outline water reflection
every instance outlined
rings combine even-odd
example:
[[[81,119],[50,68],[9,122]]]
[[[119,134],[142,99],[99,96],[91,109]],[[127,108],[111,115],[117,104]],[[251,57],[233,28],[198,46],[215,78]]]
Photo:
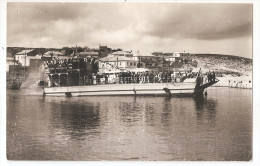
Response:
[[[248,91],[241,91],[234,89],[230,90],[228,98],[223,96],[227,91],[219,89],[217,94],[214,90],[208,92],[212,93],[207,97],[197,98],[188,98],[144,97],[140,96],[136,97],[80,97],[76,98],[32,96],[20,95],[16,93],[9,93],[7,96],[7,151],[8,159],[61,160],[237,160],[241,159],[248,160],[251,150],[251,123],[252,121],[250,109],[251,95]],[[242,100],[237,100],[237,96],[241,96]]]
[[[148,97],[127,97],[127,100],[121,99],[117,97],[113,97],[113,102],[107,98],[100,97],[95,99],[86,98],[82,98],[75,99],[65,98],[46,98],[45,101],[50,104],[48,108],[51,112],[50,120],[53,128],[60,129],[61,127],[64,135],[68,134],[71,139],[82,140],[86,139],[89,135],[97,137],[101,134],[102,129],[109,129],[112,127],[117,127],[120,131],[124,131],[128,129],[137,127],[137,126],[141,127],[141,130],[145,130],[147,127],[151,127],[155,130],[167,131],[171,130],[171,126],[175,123],[182,124],[184,119],[191,117],[194,111],[189,110],[194,107],[191,101],[193,100],[196,108],[195,111],[197,121],[197,125],[208,125],[215,126],[214,122],[216,121],[216,113],[217,101],[211,98],[204,97],[198,98],[179,98],[157,97],[156,99]]]
[[[196,109],[197,125],[206,124],[204,123],[209,124],[213,127],[214,125],[215,127],[215,122],[217,117],[216,113],[217,101],[216,99],[206,97],[206,96],[195,97],[194,100],[196,105]]]
[[[165,128],[165,126],[169,126],[171,119],[171,111],[173,110],[171,102],[172,99],[168,97],[165,97],[163,103],[163,109],[161,115],[161,122]]]
[[[49,98],[47,99],[50,104],[49,110],[51,110],[51,116],[50,120],[53,128],[60,129],[60,128],[65,129],[63,134],[69,134],[72,140],[73,139],[85,139],[87,135],[90,131],[92,135],[99,134],[99,133],[100,132],[95,130],[100,126],[100,104],[99,102],[95,103],[89,102],[83,102],[79,100],[75,100],[71,101],[68,98],[62,99]]]

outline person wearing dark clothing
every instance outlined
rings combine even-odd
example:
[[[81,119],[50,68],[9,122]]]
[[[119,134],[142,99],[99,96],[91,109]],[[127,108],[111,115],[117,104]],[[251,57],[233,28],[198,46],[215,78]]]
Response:
[[[208,73],[208,82],[211,82],[211,73]]]
[[[216,75],[215,74],[213,70],[213,76],[212,74],[213,80],[214,82],[215,80]]]
[[[108,84],[108,75],[105,75],[105,84]]]

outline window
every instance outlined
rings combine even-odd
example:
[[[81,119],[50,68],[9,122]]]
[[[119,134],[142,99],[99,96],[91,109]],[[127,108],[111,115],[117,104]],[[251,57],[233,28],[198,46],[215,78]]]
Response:
[[[130,62],[130,66],[132,66],[132,62]]]

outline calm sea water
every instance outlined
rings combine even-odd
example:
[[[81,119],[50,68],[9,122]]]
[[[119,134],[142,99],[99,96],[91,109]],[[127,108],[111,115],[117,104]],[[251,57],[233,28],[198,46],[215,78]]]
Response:
[[[7,90],[7,158],[13,160],[149,160],[174,160],[205,160],[209,161],[214,160],[251,160],[252,156],[252,90],[228,88],[210,88],[208,91],[208,96],[203,98],[178,98],[156,97],[76,97],[69,98],[63,97],[42,97],[41,91],[27,90],[13,91]]]

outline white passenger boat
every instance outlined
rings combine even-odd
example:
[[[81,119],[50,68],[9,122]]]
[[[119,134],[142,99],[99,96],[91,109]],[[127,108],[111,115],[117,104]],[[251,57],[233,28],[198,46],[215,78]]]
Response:
[[[207,81],[203,77],[200,73],[200,69],[197,71],[193,71],[189,73],[181,73],[180,71],[172,75],[160,73],[159,76],[149,73],[144,72],[140,74],[133,74],[132,76],[130,71],[104,75],[100,78],[97,72],[93,72],[93,68],[86,66],[90,63],[76,59],[76,62],[70,61],[71,65],[65,65],[65,67],[57,67],[57,65],[46,65],[45,70],[45,84],[43,94],[46,96],[65,96],[69,97],[74,96],[99,96],[128,95],[144,95],[167,96],[193,96],[202,95],[205,89],[210,86],[218,82],[218,80],[214,78]],[[184,77],[178,77],[174,75],[179,75]],[[113,81],[109,80],[111,77]]]
[[[108,95],[106,96],[121,95],[144,95],[167,96],[192,96],[203,95],[204,89],[218,82],[218,80],[212,81],[205,84],[200,84],[197,78],[186,78],[183,82],[179,83],[151,83],[117,84],[111,84],[97,85],[75,86],[53,87],[44,87],[44,95],[49,96],[65,96],[69,97],[74,96],[103,96]]]

